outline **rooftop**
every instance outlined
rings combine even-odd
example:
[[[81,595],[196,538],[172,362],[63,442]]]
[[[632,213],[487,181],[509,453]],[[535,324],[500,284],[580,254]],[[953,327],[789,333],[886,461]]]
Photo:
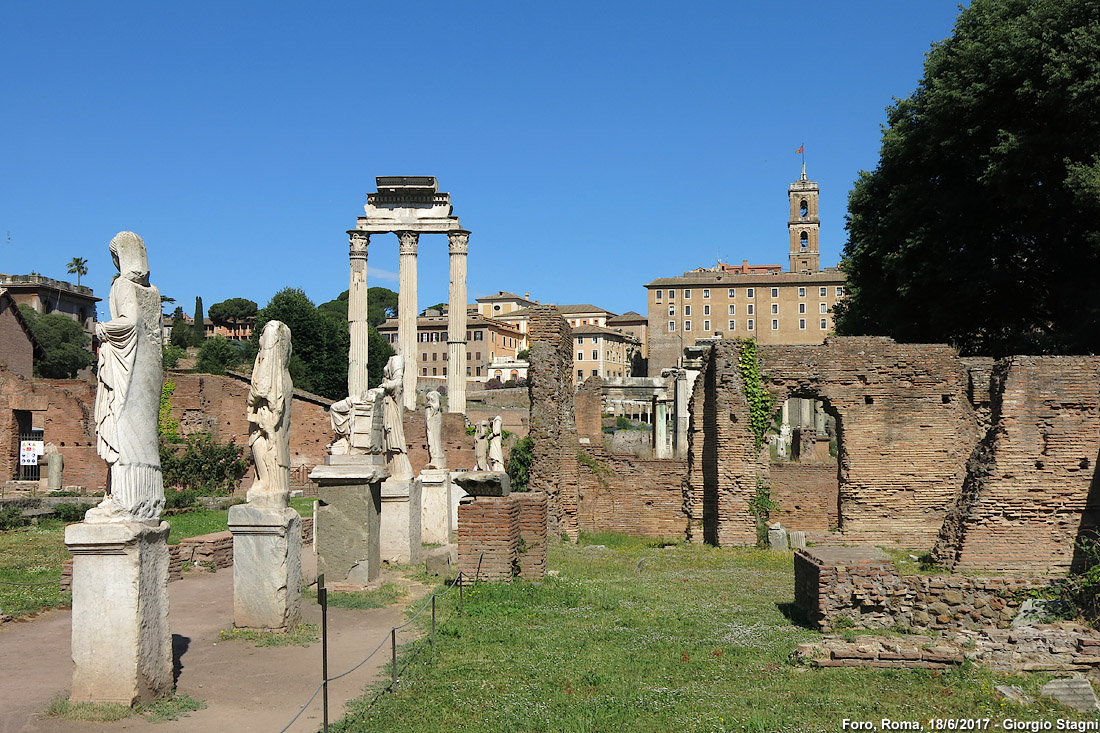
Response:
[[[837,268],[827,268],[813,273],[804,273],[738,274],[726,272],[717,272],[709,270],[685,272],[683,276],[655,279],[644,287],[649,288],[690,285],[713,285],[717,284],[740,287],[757,285],[768,286],[779,284],[818,283],[843,283],[846,279],[844,272]]]
[[[43,276],[38,274],[20,275],[7,275],[0,273],[0,285],[22,289],[47,288],[53,290],[60,290],[98,302],[102,298],[95,297],[91,288]]]

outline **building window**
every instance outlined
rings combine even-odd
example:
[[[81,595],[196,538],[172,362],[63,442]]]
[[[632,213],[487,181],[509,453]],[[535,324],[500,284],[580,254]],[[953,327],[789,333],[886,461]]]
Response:
[[[427,375],[427,367],[424,367],[422,370],[422,375],[425,376]]]
[[[687,316],[691,315],[691,306],[689,305],[685,305],[684,308],[684,315]]]
[[[471,367],[467,367],[466,372],[466,376],[468,377],[472,376],[472,374]]]
[[[754,304],[748,304],[747,307],[747,314],[750,315],[754,315]]]
[[[800,251],[808,251],[808,232],[802,231],[800,237]]]
[[[591,376],[596,377],[594,376],[599,376],[599,370],[597,369],[593,369],[591,372]]]
[[[827,328],[827,319],[820,319],[820,326],[821,330],[826,330]]]
[[[442,375],[445,376],[447,375],[447,367],[443,367],[442,370]]]
[[[482,356],[481,352],[475,352],[476,360],[479,361],[481,360]]]
[[[799,214],[800,218],[806,218],[808,214],[808,203],[806,199],[801,199],[799,207]]]
[[[705,305],[704,308],[704,315],[710,315],[710,305]]]
[[[684,331],[691,331],[691,321],[689,320],[685,320],[684,323]]]
[[[736,322],[735,320],[729,320],[728,324],[729,322],[728,330],[733,331],[735,330],[735,326]]]
[[[655,298],[657,301],[661,301],[663,292],[661,289],[657,289],[656,291],[655,289]]]
[[[433,376],[437,376],[437,368],[433,367],[432,370],[432,374]]]
[[[771,297],[773,298],[777,298],[779,294],[779,292],[778,288],[771,288]]]
[[[752,319],[748,319],[747,322],[747,330],[752,331],[754,330],[754,320]]]
[[[668,324],[668,332],[673,332],[676,330],[675,327],[675,322],[673,321],[669,321]]]
[[[804,287],[799,287],[798,290],[798,297],[802,298],[806,296],[806,288]]]
[[[778,330],[779,328],[779,322],[777,319],[773,319],[771,323],[772,323],[772,330]]]
[[[577,337],[577,343],[579,344],[583,344],[583,337]]]
[[[735,305],[731,304],[728,307],[728,314],[731,315],[735,315],[736,313],[736,309]]]
[[[577,373],[577,378],[578,382],[579,382],[583,381],[583,377],[584,373],[583,370],[578,370]]]
[[[675,297],[675,291],[671,289],[668,292],[668,298],[671,302]]]
[[[704,332],[709,332],[710,330],[710,321],[708,320],[704,320],[703,324],[703,328]]]
[[[825,287],[820,287],[819,290],[819,296],[822,297],[826,297],[827,293],[827,288]]]
[[[422,352],[422,360],[426,360],[425,361],[428,359],[428,355],[425,351],[423,354]]]
[[[773,315],[778,314],[778,305],[777,303],[773,303],[772,305],[771,303],[771,312]]]
[[[674,316],[675,314],[675,307],[674,305],[670,305],[668,309],[668,315],[670,316]]]
[[[842,297],[844,294],[844,290],[843,286],[837,286],[835,291],[836,293],[836,297]]]
[[[481,366],[477,366],[475,370],[476,372],[476,376],[482,376],[482,368]]]
[[[799,329],[801,330],[805,330],[806,328],[806,319],[799,319]]]
[[[691,290],[689,289],[684,289],[683,294],[683,298],[686,299],[690,299],[691,297]]]
[[[804,303],[799,303],[799,313],[801,314],[805,314],[806,312],[806,304]]]
[[[579,361],[583,361],[583,352],[577,352],[577,360]]]
[[[736,291],[737,290],[733,288],[729,288],[728,291],[728,297],[731,298],[735,297]]]
[[[704,289],[703,292],[703,298],[705,299],[710,298],[710,290],[708,289]]]
[[[827,303],[823,302],[819,304],[820,313],[825,314],[828,312],[828,308]]]
[[[433,361],[437,361],[438,359],[438,353],[432,353],[432,359]]]
[[[747,288],[746,295],[749,299],[754,297],[754,288]]]
[[[592,360],[597,360],[599,359],[598,354],[598,350],[592,350]]]
[[[473,332],[473,341],[484,341],[484,332],[479,330]]]

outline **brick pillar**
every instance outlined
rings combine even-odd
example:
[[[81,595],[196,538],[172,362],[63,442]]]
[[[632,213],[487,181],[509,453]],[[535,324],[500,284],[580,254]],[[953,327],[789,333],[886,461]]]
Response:
[[[518,557],[519,523],[520,505],[509,496],[500,497],[469,497],[463,500],[458,509],[458,569],[470,580],[477,578],[490,581],[510,580],[513,576],[513,566]]]
[[[531,580],[542,580],[545,576],[547,561],[547,539],[548,505],[547,496],[541,492],[522,492],[509,495],[518,506],[518,534],[522,544],[522,551],[518,556],[521,577]]]

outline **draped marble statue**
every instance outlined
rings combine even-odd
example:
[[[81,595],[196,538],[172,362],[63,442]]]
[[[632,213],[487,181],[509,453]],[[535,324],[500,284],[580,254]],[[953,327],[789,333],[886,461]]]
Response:
[[[150,283],[145,244],[136,233],[125,231],[115,236],[109,245],[113,260],[120,273],[111,288],[109,298],[111,321],[96,323],[96,334],[101,343],[98,358],[98,386],[94,408],[97,437],[97,452],[108,464],[107,494],[101,504],[87,512],[85,522],[92,523],[141,521],[157,521],[165,504],[158,446],[157,426],[162,388],[161,304],[159,291]]]
[[[292,348],[290,328],[280,321],[272,320],[265,325],[259,341],[259,350],[255,361],[246,409],[249,426],[249,441],[256,470],[256,479],[246,494],[248,502],[254,505],[281,508],[288,506],[290,457],[289,438],[293,386],[288,367]]]
[[[488,455],[489,465],[488,470],[498,472],[505,471],[502,447],[502,417],[498,415],[491,421],[488,448]]]
[[[446,457],[442,445],[442,413],[440,403],[440,395],[438,391],[432,390],[426,394],[427,404],[425,411],[426,435],[429,454],[428,468],[442,469],[446,467]]]
[[[475,431],[475,465],[473,470],[478,471],[483,471],[490,470],[490,465],[488,451],[489,421],[483,420],[477,424]]]
[[[382,426],[382,447],[392,479],[401,481],[412,480],[413,474],[408,457],[403,427],[403,386],[404,363],[402,355],[394,355],[389,358],[383,372],[383,379],[379,387],[381,394]],[[379,397],[375,397],[376,410]]]

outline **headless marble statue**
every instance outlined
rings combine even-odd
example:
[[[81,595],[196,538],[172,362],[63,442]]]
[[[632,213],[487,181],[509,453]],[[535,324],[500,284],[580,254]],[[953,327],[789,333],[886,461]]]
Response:
[[[382,427],[382,450],[386,457],[387,464],[392,478],[403,481],[413,479],[413,474],[407,454],[407,448],[403,428],[403,382],[404,362],[400,354],[389,357],[383,373],[383,379],[380,385],[381,393]],[[375,400],[376,406],[378,401],[376,396]]]
[[[488,470],[499,472],[505,471],[502,448],[502,417],[498,415],[491,422],[488,447],[488,455],[489,465]]]
[[[429,461],[428,468],[442,469],[446,467],[446,457],[442,445],[442,413],[440,405],[440,395],[438,391],[432,390],[426,394],[427,404],[425,411],[426,434],[429,454]]]
[[[247,402],[247,418],[249,422],[249,441],[256,470],[256,479],[247,493],[248,502],[256,506],[283,508],[288,507],[289,491],[289,434],[293,386],[287,365],[291,354],[291,331],[284,323],[272,320],[266,324],[261,335]]]
[[[489,421],[483,420],[477,424],[475,432],[475,471],[483,471],[490,470],[490,465],[488,452]]]

